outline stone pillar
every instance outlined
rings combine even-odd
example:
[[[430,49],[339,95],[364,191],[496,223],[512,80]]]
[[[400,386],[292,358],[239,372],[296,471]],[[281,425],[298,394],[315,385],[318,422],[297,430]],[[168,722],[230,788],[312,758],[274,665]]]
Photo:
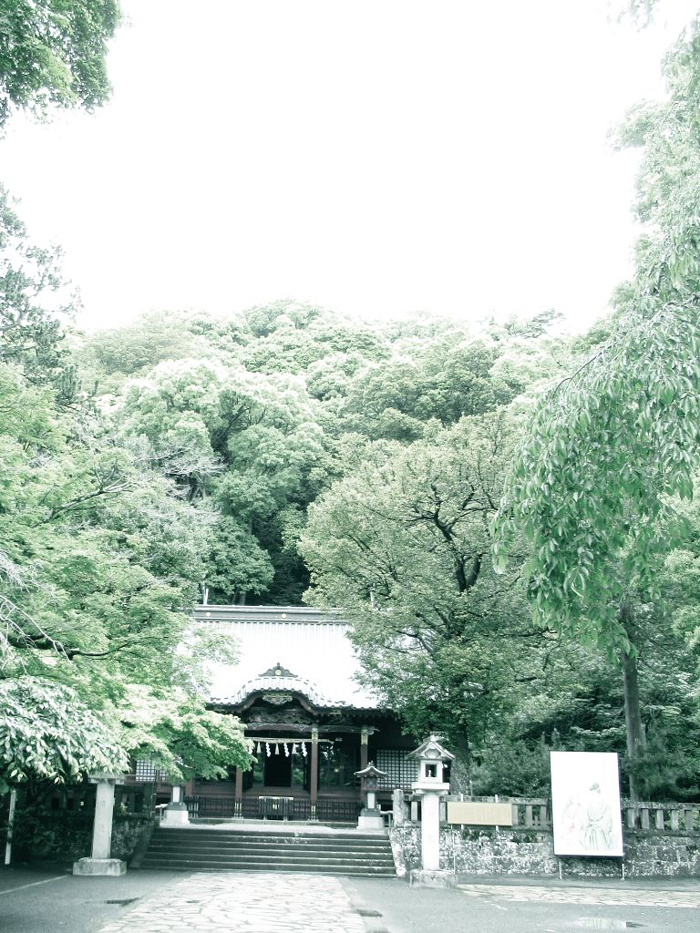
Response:
[[[426,871],[437,871],[440,867],[440,816],[439,812],[440,800],[439,794],[431,791],[424,791],[421,801],[421,830],[422,868]]]
[[[243,772],[241,768],[237,766],[235,774],[235,791],[234,814],[234,818],[242,818],[243,813],[242,810],[243,782]]]
[[[396,788],[392,794],[392,803],[393,825],[396,826],[402,825],[405,821],[406,817],[406,809],[404,801],[404,794],[402,788]]]
[[[126,872],[126,864],[120,860],[111,858],[111,839],[115,791],[116,784],[122,779],[122,775],[101,773],[90,776],[90,782],[96,784],[96,803],[93,830],[92,855],[74,863],[73,874],[85,876],[106,875],[120,875]]]
[[[313,725],[311,737],[311,763],[310,786],[310,820],[317,820],[318,783],[318,727]]]
[[[10,793],[10,798],[7,830],[4,863],[7,867],[11,862],[12,840],[16,806],[17,793],[16,789],[12,789]]]
[[[165,808],[161,822],[161,826],[168,827],[189,825],[189,815],[187,807],[183,799],[183,788],[179,785],[173,785],[171,793],[171,801]]]

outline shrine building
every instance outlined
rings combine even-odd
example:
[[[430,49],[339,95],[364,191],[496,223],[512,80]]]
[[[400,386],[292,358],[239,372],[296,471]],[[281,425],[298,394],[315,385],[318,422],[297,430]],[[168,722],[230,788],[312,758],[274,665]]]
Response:
[[[408,788],[415,777],[415,764],[406,757],[416,743],[402,734],[398,719],[354,679],[361,667],[348,636],[349,625],[338,612],[296,607],[236,606],[201,605],[194,610],[195,625],[215,628],[218,636],[235,640],[240,655],[236,665],[212,665],[213,685],[210,707],[217,712],[235,714],[243,722],[246,736],[252,741],[256,761],[251,771],[232,770],[228,780],[190,780],[185,794],[192,816],[205,817],[279,818],[328,822],[355,822],[362,805],[360,783],[354,775],[371,761],[386,774],[379,787],[379,803],[389,808],[391,791],[398,786]]]

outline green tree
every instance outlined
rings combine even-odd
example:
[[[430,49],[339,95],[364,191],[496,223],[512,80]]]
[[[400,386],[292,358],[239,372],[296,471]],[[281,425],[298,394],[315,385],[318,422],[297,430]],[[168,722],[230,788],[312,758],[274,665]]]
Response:
[[[343,607],[353,621],[353,640],[359,651],[368,684],[402,715],[409,730],[417,735],[433,730],[441,730],[458,749],[465,764],[482,743],[489,727],[511,708],[516,698],[521,641],[531,643],[537,638],[522,621],[526,607],[515,578],[496,577],[490,563],[490,520],[495,512],[512,443],[513,426],[503,412],[466,420],[428,440],[409,445],[382,442],[365,447],[358,458],[361,462],[310,506],[308,524],[301,538],[301,550],[312,572],[312,586],[306,597],[316,603]]]
[[[7,724],[4,781],[52,775],[62,780],[104,758],[113,742],[124,751],[150,756],[173,774],[195,766],[204,773],[222,774],[230,763],[246,764],[249,756],[237,721],[222,721],[206,711],[204,665],[212,646],[192,642],[186,655],[181,649],[188,639],[189,612],[202,576],[202,561],[210,515],[193,509],[177,495],[172,483],[158,474],[140,450],[120,445],[96,414],[78,407],[67,410],[56,405],[55,390],[44,382],[28,383],[20,366],[2,362],[0,366],[0,539],[4,543],[0,561],[0,681],[7,693],[8,710],[27,699],[22,728]],[[70,736],[70,723],[88,707],[98,722],[121,723],[118,731],[101,729],[89,718],[84,733],[77,733],[72,757],[52,740],[64,726]],[[132,719],[141,702],[144,684],[150,692],[148,727],[135,732]],[[33,728],[42,738],[36,752],[21,745],[23,735]],[[51,688],[55,704],[44,708],[41,697]]]
[[[622,142],[645,147],[639,182],[638,213],[649,230],[638,246],[636,278],[617,293],[618,314],[609,340],[571,375],[545,394],[538,406],[511,475],[498,519],[499,549],[505,548],[512,531],[525,532],[533,547],[525,572],[538,621],[604,648],[621,662],[625,687],[629,757],[633,763],[644,755],[645,740],[641,717],[636,648],[644,607],[655,599],[654,578],[662,555],[673,544],[672,496],[691,496],[700,435],[700,319],[698,303],[700,271],[697,248],[700,199],[700,140],[696,116],[700,97],[700,38],[696,22],[667,58],[665,69],[669,95],[665,103],[637,108],[622,131]]]
[[[6,792],[11,786],[32,780],[48,780],[58,784],[79,780],[87,773],[103,771],[126,771],[128,764],[124,750],[117,738],[81,701],[72,689],[47,680],[27,676],[0,681],[0,793]]]
[[[5,0],[0,6],[0,127],[6,121],[13,108],[22,108],[44,116],[51,106],[93,108],[105,102],[110,92],[105,61],[108,43],[120,22],[120,6],[116,0]]]
[[[57,389],[59,402],[67,403],[73,400],[76,389],[73,370],[69,364],[60,321],[75,311],[75,301],[62,277],[60,269],[61,250],[41,248],[32,242],[7,190],[0,184],[0,361],[14,363],[21,367],[27,379],[36,383],[50,383]]]

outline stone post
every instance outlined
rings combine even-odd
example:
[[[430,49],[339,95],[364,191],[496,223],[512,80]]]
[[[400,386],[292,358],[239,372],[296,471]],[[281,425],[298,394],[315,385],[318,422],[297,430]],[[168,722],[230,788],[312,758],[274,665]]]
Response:
[[[236,767],[235,776],[235,790],[234,813],[234,818],[242,818],[243,814],[242,800],[243,798],[243,772],[240,767]]]
[[[81,859],[74,863],[73,874],[84,876],[117,876],[126,873],[126,864],[122,860],[110,858],[115,789],[116,784],[123,780],[123,775],[101,773],[90,776],[90,782],[96,784],[96,801],[93,831],[92,855]]]
[[[310,795],[310,819],[313,821],[317,820],[318,780],[319,771],[318,742],[319,735],[318,726],[313,725],[311,732],[311,752]]]
[[[393,826],[399,826],[404,824],[406,816],[406,809],[404,801],[404,793],[401,788],[397,788],[393,791],[392,798]]]
[[[17,793],[16,789],[12,789],[10,793],[10,798],[7,830],[4,863],[7,867],[11,862],[12,840],[16,806]]]

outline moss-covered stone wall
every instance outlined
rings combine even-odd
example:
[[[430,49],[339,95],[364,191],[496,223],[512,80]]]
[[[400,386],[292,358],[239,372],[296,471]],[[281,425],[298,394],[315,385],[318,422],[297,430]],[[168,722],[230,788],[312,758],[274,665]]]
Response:
[[[626,831],[624,840],[625,860],[618,858],[559,858],[555,856],[551,832],[535,830],[505,830],[442,826],[440,843],[440,868],[462,874],[552,875],[560,873],[576,877],[621,877],[623,860],[626,875],[632,877],[700,877],[700,834]],[[390,830],[399,875],[420,867],[420,825],[408,822]]]

